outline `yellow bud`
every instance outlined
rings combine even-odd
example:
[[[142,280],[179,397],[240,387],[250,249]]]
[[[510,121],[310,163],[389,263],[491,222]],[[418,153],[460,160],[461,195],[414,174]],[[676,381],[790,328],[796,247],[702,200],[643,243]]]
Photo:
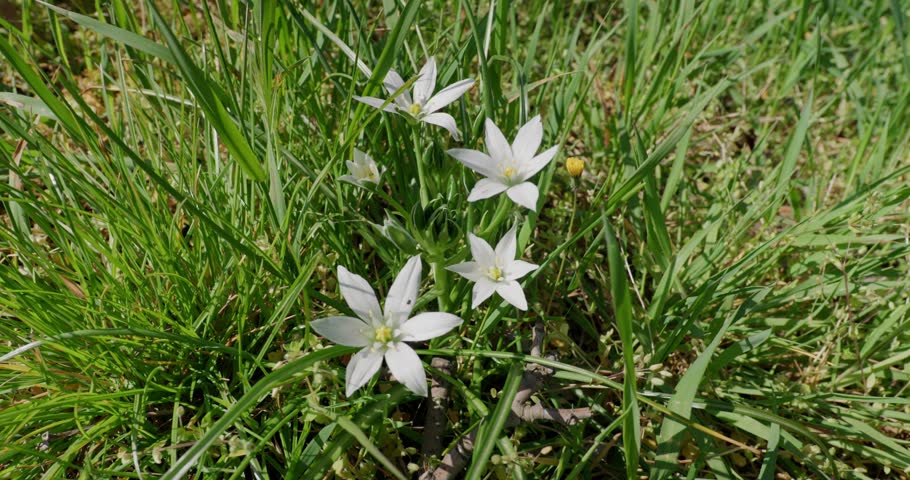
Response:
[[[585,167],[585,159],[578,157],[570,157],[567,158],[565,167],[569,174],[574,177],[580,177]]]

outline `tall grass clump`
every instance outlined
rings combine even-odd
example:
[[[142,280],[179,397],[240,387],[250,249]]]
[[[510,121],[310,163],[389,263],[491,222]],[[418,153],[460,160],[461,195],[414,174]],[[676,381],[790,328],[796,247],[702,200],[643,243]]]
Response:
[[[910,334],[910,185],[910,55],[907,6],[900,2],[596,1],[543,2],[348,1],[54,2],[20,0],[0,11],[0,478],[260,478],[539,478],[898,479],[910,477]]]

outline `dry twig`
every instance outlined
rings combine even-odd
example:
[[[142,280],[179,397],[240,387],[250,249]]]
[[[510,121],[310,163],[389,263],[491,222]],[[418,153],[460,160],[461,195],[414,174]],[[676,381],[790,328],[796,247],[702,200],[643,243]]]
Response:
[[[573,425],[584,419],[591,417],[592,413],[590,408],[563,409],[549,408],[539,404],[530,405],[526,403],[540,388],[544,380],[553,374],[553,369],[535,364],[528,364],[525,369],[518,392],[512,402],[511,413],[506,423],[506,427],[513,427],[523,423],[529,423],[541,420],[553,421],[565,425]],[[420,480],[448,480],[454,478],[460,471],[464,469],[472,453],[476,439],[476,429],[464,437],[445,455],[437,468],[425,471],[421,476]],[[544,334],[543,322],[538,321],[533,328],[530,355],[540,357]]]

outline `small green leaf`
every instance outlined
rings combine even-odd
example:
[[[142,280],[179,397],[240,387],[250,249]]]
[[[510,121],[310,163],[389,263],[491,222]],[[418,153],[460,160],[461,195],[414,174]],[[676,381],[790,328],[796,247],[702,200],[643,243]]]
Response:
[[[232,405],[218,421],[214,423],[196,443],[186,452],[179,459],[160,479],[165,480],[175,480],[185,478],[186,474],[196,465],[203,454],[219,440],[220,436],[245,415],[248,409],[259,403],[271,390],[317,362],[326,360],[353,352],[357,348],[340,346],[335,346],[314,352],[290,362],[283,367],[265,376],[255,384],[238,400]]]

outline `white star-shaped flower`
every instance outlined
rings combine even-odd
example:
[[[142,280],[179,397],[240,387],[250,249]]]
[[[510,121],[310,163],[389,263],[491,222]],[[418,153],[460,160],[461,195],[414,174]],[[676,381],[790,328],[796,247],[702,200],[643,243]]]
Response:
[[[384,107],[386,100],[373,97],[366,97],[354,96],[355,100],[377,108],[381,108],[387,112],[398,113],[412,117],[416,120],[440,126],[448,130],[456,140],[460,140],[460,132],[453,117],[449,114],[436,112],[462,96],[474,83],[474,79],[465,79],[457,82],[445,88],[433,95],[437,76],[437,70],[434,57],[430,57],[420,71],[417,78],[412,85],[411,92],[403,91]],[[383,85],[390,95],[402,88],[405,83],[397,72],[390,70],[384,80]]]
[[[339,177],[339,180],[354,184],[362,187],[366,183],[378,184],[380,176],[384,173],[384,169],[380,171],[376,163],[371,156],[360,150],[355,148],[354,150],[353,161],[346,161],[350,174]]]
[[[446,152],[471,169],[487,178],[478,181],[470,193],[467,201],[471,202],[492,197],[504,191],[515,203],[535,211],[539,194],[537,186],[527,180],[544,168],[553,159],[558,149],[557,145],[535,156],[542,140],[543,130],[540,116],[536,116],[520,128],[513,143],[510,145],[498,127],[488,118],[485,123],[485,134],[486,144],[489,155],[479,151],[467,149],[451,149]]]
[[[350,396],[370,379],[380,368],[384,358],[395,378],[417,395],[427,396],[427,383],[424,369],[420,359],[414,350],[404,342],[426,340],[443,335],[462,323],[462,319],[453,314],[437,312],[423,313],[409,319],[418,291],[422,269],[420,257],[416,256],[410,259],[391,285],[382,311],[372,288],[364,278],[350,272],[342,266],[338,266],[338,277],[342,295],[357,317],[336,316],[315,320],[309,325],[319,334],[338,344],[364,348],[352,356],[346,371],[346,396]]]
[[[472,234],[468,235],[470,247],[474,261],[460,263],[445,268],[462,276],[475,283],[472,294],[472,308],[476,308],[496,291],[506,301],[520,310],[527,310],[528,306],[524,293],[517,280],[538,268],[538,265],[515,259],[517,246],[516,228],[514,225],[498,243],[495,250],[484,240]]]

